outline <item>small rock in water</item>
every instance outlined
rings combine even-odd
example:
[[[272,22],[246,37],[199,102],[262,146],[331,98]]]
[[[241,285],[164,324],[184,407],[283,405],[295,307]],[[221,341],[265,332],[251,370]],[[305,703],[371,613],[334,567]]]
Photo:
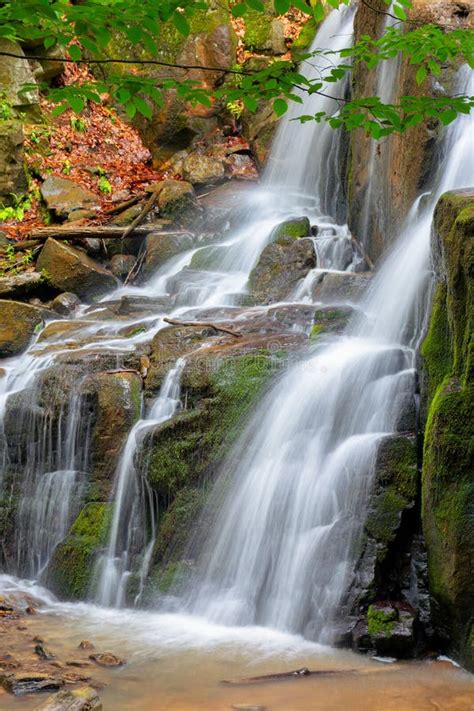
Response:
[[[87,640],[83,640],[79,643],[78,648],[80,649],[87,650],[91,650],[95,649],[93,643]]]
[[[33,607],[32,606],[28,606],[27,608],[26,606],[25,612],[30,615],[35,615],[37,614],[37,610]]]
[[[18,695],[48,690],[56,690],[61,688],[64,684],[64,680],[51,677],[47,674],[31,672],[20,672],[0,675],[0,682],[7,692]]]
[[[42,644],[37,644],[34,650],[37,655],[42,659],[46,661],[49,661],[55,659],[55,655],[51,652],[43,647]]]
[[[121,666],[125,664],[125,660],[124,660],[109,652],[100,653],[89,655],[89,659],[93,660],[95,662],[100,666],[109,667]]]
[[[266,711],[267,707],[262,705],[247,704],[243,703],[245,704],[235,704],[230,707],[234,710],[232,711]]]
[[[12,654],[7,654],[9,653],[0,655],[0,667],[6,670],[9,669],[15,669],[20,667],[20,662],[11,655]]]
[[[38,644],[42,644],[44,643],[44,639],[39,636],[35,636],[32,641]]]
[[[83,686],[76,689],[70,690],[63,690],[49,697],[40,706],[36,707],[36,711],[101,711],[103,707],[96,690],[89,686]]]
[[[81,303],[77,295],[71,292],[63,292],[53,299],[52,304],[53,309],[58,313],[62,315],[68,315],[75,311]]]

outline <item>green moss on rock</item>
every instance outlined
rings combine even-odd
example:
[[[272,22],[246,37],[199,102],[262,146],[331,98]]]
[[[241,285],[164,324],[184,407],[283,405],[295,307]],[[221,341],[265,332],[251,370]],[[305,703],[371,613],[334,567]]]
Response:
[[[111,518],[111,504],[98,502],[85,505],[71,527],[66,538],[56,549],[48,571],[48,581],[54,592],[62,597],[73,599],[82,599],[87,596],[92,580],[94,557],[98,550],[105,544]]]
[[[368,633],[371,637],[379,635],[390,636],[394,629],[396,624],[396,610],[390,608],[388,609],[382,609],[371,604],[368,609],[367,616]]]
[[[474,435],[473,416],[474,386],[472,380],[472,322],[473,304],[472,271],[474,260],[474,194],[468,190],[441,196],[435,212],[435,244],[434,257],[438,280],[428,332],[421,349],[423,364],[423,404],[426,415],[423,462],[422,509],[424,531],[428,553],[430,591],[434,599],[433,615],[436,632],[450,650],[469,668],[474,669],[474,659],[469,639],[469,628],[474,608],[474,589],[472,585],[472,571],[474,567],[474,477],[472,467],[474,459]]]

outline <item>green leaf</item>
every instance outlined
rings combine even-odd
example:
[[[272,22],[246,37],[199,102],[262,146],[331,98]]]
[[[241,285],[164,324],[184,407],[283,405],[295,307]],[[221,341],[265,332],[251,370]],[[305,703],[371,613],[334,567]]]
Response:
[[[242,17],[246,14],[247,10],[246,4],[242,3],[237,3],[239,4],[234,5],[231,10],[233,16],[236,17]]]
[[[321,22],[325,17],[325,12],[324,7],[321,1],[322,0],[316,0],[315,4],[313,8],[313,15],[316,22]]]
[[[82,97],[78,96],[68,96],[67,101],[74,112],[79,113],[84,109],[85,105],[84,99]]]
[[[447,125],[456,119],[457,115],[457,111],[453,109],[449,109],[449,110],[443,112],[439,114],[439,118],[443,125]]]
[[[427,71],[426,67],[422,64],[417,71],[416,76],[416,82],[418,85],[422,84],[425,79],[427,75]]]
[[[134,104],[130,103],[129,102],[126,106],[125,110],[127,115],[129,119],[133,119],[136,113],[136,108]]]
[[[290,6],[290,0],[274,0],[274,4],[275,10],[277,14],[281,15],[285,14],[288,10]]]
[[[273,110],[278,117],[282,116],[283,115],[287,112],[288,108],[288,106],[287,102],[282,99],[278,98],[273,103]]]
[[[184,36],[188,36],[190,31],[189,24],[184,14],[178,11],[173,14],[173,23],[177,30]]]
[[[265,8],[264,4],[263,4],[262,0],[246,0],[246,4],[253,10],[259,12],[264,12]]]
[[[406,21],[407,17],[405,11],[400,6],[395,4],[393,7],[393,13],[396,17],[402,21]]]
[[[56,44],[56,40],[54,37],[50,36],[51,37],[45,37],[43,44],[46,50],[50,49],[52,47]]]
[[[140,114],[141,114],[146,118],[151,119],[153,114],[150,106],[142,98],[138,96],[133,96],[133,103]]]
[[[256,99],[250,96],[243,96],[242,99],[244,104],[247,109],[253,113],[257,110],[257,103]]]
[[[72,60],[77,61],[81,59],[82,58],[82,54],[81,50],[79,46],[75,44],[73,44],[69,46],[68,51],[69,55]]]

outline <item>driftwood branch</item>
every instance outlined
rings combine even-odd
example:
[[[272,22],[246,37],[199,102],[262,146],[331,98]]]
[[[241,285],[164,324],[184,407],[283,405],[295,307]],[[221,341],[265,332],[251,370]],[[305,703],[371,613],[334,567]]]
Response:
[[[223,326],[219,326],[213,323],[209,322],[188,321],[184,321],[168,318],[162,319],[167,323],[171,325],[189,327],[208,327],[213,329],[217,332],[222,332],[233,336],[238,338],[242,337],[243,334],[232,329]]]
[[[122,238],[123,233],[123,227],[118,226],[100,225],[94,226],[90,225],[86,226],[79,226],[73,227],[59,225],[54,227],[35,228],[28,234],[32,240],[45,240],[51,237],[57,240],[83,239],[93,237],[104,239],[111,239]],[[178,230],[161,230],[159,225],[151,223],[149,225],[136,227],[133,232],[133,237],[144,237],[153,232],[158,232],[160,236],[165,235],[177,235],[192,234],[188,231]]]
[[[156,202],[158,197],[158,193],[153,192],[144,205],[142,211],[137,217],[125,230],[122,235],[121,239],[123,240],[131,234],[140,224],[151,210]]]
[[[226,680],[221,681],[222,684],[231,685],[248,685],[268,682],[284,680],[307,677],[308,676],[322,676],[346,673],[354,673],[354,670],[310,670],[305,667],[296,670],[253,677],[244,678],[237,680],[230,681]]]
[[[95,237],[103,239],[114,239],[122,237],[124,228],[119,226],[103,226],[99,225],[95,226],[90,225],[86,226],[67,226],[60,225],[33,229],[29,234],[30,238],[34,240],[45,240],[51,237],[57,240],[84,239],[84,238]],[[134,237],[145,236],[151,232],[157,230],[157,227],[150,224],[149,226],[136,228]]]

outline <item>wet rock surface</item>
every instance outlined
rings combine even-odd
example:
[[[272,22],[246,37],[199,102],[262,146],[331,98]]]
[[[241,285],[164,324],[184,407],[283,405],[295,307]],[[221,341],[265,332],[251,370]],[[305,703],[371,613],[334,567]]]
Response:
[[[52,285],[63,291],[72,292],[81,298],[88,299],[104,294],[116,287],[118,282],[114,275],[82,251],[53,239],[49,238],[42,250],[37,262],[37,267]]]
[[[67,689],[51,696],[39,706],[36,709],[36,711],[102,711],[103,706],[97,691],[91,687],[86,686],[82,686],[76,689]]]
[[[32,338],[37,328],[41,327],[44,321],[45,311],[25,303],[14,301],[0,300],[0,357],[7,357],[16,355],[25,350]]]

